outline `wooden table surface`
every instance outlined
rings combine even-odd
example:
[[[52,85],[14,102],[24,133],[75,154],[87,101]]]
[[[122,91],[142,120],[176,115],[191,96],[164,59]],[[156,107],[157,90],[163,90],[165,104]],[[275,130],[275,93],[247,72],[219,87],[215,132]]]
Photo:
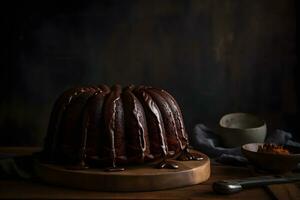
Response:
[[[0,180],[0,199],[252,199],[256,200],[261,199],[300,199],[300,192],[298,184],[286,184],[274,185],[263,188],[256,188],[248,189],[236,194],[226,195],[221,195],[215,194],[212,190],[212,183],[218,180],[249,177],[253,174],[251,170],[247,168],[218,165],[212,165],[210,178],[207,182],[197,185],[174,189],[149,192],[132,192],[128,193],[122,192],[104,192],[90,191],[66,188],[49,185],[43,183],[27,180]],[[8,148],[0,147],[0,154],[9,153],[19,155],[25,155],[29,154],[38,149],[34,148]]]

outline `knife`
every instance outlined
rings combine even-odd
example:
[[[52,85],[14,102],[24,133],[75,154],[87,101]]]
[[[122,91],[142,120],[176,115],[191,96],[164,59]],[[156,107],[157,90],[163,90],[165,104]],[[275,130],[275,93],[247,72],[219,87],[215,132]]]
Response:
[[[295,182],[300,181],[300,172],[299,174],[285,175],[264,176],[253,177],[242,179],[221,180],[221,181],[214,182],[212,186],[214,191],[215,192],[221,194],[230,194],[239,192],[243,190],[243,189],[257,187],[264,186],[272,184],[278,184]]]

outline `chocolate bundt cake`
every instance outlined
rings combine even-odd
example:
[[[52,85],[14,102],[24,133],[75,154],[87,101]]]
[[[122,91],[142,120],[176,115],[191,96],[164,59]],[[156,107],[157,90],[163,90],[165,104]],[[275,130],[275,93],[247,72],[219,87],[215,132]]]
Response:
[[[129,86],[122,89],[120,85],[116,85],[110,88],[104,84],[99,86],[85,87],[78,87],[65,91],[56,101],[51,114],[49,125],[43,152],[44,161],[72,166],[78,166],[82,168],[89,166],[108,166],[113,168],[127,164],[134,164],[150,162],[161,160],[172,157],[182,157],[183,154],[188,155],[186,151],[188,144],[188,137],[185,129],[181,112],[179,107],[175,100],[170,94],[163,90],[151,87],[141,86]],[[193,159],[193,156],[185,156],[185,159]],[[166,163],[160,165],[164,167]]]

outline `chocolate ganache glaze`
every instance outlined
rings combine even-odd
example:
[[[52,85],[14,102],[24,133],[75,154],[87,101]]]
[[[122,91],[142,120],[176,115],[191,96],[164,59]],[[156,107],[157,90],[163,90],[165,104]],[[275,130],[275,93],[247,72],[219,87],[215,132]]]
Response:
[[[53,107],[49,122],[48,130],[42,154],[42,160],[49,163],[64,165],[72,169],[81,169],[88,168],[89,166],[98,168],[107,167],[105,171],[115,171],[124,170],[122,166],[130,164],[139,164],[159,161],[158,168],[178,168],[177,164],[169,161],[169,158],[184,160],[201,160],[199,156],[192,154],[188,151],[188,137],[184,126],[182,114],[176,101],[170,94],[163,90],[151,87],[143,86],[135,86],[131,85],[123,88],[119,85],[115,85],[110,88],[104,84],[98,86],[78,87],[67,90],[57,99]]]

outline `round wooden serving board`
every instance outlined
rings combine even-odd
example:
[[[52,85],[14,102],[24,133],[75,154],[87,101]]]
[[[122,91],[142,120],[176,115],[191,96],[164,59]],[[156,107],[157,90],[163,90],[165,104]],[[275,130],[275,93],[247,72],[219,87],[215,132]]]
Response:
[[[204,159],[200,161],[171,161],[177,163],[179,167],[178,169],[157,169],[152,165],[130,166],[126,167],[125,171],[111,172],[107,172],[102,169],[69,170],[62,166],[53,165],[38,163],[36,163],[36,172],[38,177],[43,181],[52,184],[83,189],[105,191],[150,191],[174,188],[198,184],[207,180],[210,175],[210,161],[208,157],[201,153]]]

